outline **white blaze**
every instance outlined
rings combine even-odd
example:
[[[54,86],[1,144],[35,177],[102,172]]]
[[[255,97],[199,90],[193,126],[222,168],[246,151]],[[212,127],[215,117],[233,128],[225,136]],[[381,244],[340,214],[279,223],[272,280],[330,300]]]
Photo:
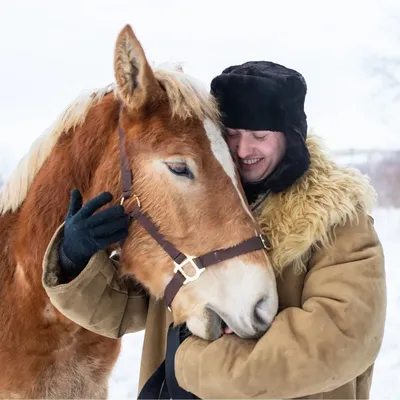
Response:
[[[239,189],[238,183],[235,171],[235,166],[229,150],[228,146],[223,137],[221,131],[215,123],[209,119],[204,120],[204,126],[207,136],[210,141],[212,150],[215,157],[221,165],[228,176],[231,180],[242,202],[243,207],[254,221],[254,218],[248,207],[248,206]]]

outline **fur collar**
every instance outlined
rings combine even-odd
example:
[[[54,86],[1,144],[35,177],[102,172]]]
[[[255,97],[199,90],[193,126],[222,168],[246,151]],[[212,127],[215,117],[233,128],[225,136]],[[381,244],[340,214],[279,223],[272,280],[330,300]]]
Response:
[[[370,213],[376,199],[376,192],[369,183],[368,178],[355,169],[339,167],[325,154],[317,137],[310,135],[307,140],[307,145],[311,158],[311,165],[307,172],[292,186],[283,192],[270,194],[259,208],[257,218],[263,232],[271,242],[272,247],[270,254],[273,265],[277,272],[282,271],[287,265],[292,265],[296,273],[306,270],[306,265],[314,248],[330,246],[334,226],[344,225],[347,221],[356,222],[359,212]]]

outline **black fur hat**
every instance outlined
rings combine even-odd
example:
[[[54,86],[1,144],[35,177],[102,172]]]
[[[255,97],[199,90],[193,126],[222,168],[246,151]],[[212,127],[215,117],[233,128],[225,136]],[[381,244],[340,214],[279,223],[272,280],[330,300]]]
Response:
[[[211,92],[217,99],[222,116],[222,121],[226,127],[238,129],[282,131],[286,137],[286,153],[281,163],[271,175],[261,182],[245,185],[246,194],[255,190],[255,195],[269,189],[274,192],[282,191],[292,185],[310,166],[310,156],[305,142],[307,134],[307,119],[304,109],[304,105],[307,88],[305,80],[299,72],[276,63],[265,61],[251,61],[243,64],[229,67],[211,81]]]

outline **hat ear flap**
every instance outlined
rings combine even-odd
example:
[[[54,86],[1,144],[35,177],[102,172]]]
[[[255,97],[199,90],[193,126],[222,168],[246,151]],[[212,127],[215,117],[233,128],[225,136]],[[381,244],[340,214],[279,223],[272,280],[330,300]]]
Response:
[[[307,122],[307,118],[304,107],[305,103],[305,99],[307,91],[307,87],[303,77],[299,74],[288,76],[282,90],[282,96],[280,96],[281,102],[280,106],[285,112],[287,125],[291,127],[295,132],[299,134],[305,139],[307,135],[308,126]]]

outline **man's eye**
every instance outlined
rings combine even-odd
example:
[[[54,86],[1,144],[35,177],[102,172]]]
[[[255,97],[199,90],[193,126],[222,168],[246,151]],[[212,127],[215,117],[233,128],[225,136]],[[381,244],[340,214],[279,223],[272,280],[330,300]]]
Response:
[[[262,135],[254,135],[254,136],[256,139],[261,140],[265,139],[268,135],[269,134],[266,134]]]
[[[194,179],[194,175],[193,174],[187,165],[183,163],[174,163],[168,164],[167,162],[167,165],[170,171],[175,175],[185,177],[189,179]]]
[[[241,133],[235,130],[229,129],[225,129],[225,132],[226,136],[233,137],[239,136],[240,134]]]

